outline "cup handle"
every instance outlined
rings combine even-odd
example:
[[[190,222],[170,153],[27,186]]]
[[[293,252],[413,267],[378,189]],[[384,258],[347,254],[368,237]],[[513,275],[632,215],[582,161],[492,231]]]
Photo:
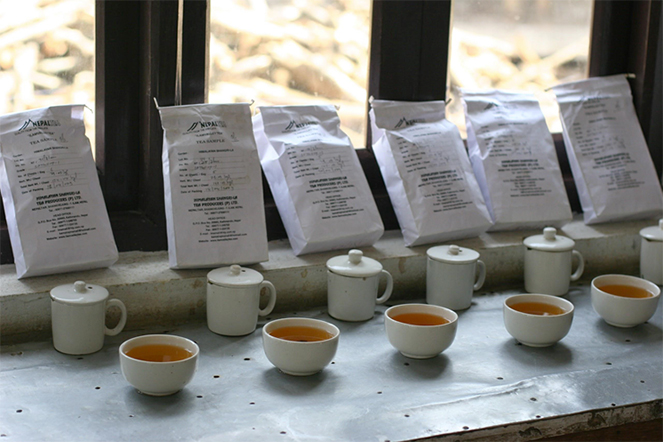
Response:
[[[127,319],[127,311],[125,305],[119,299],[113,298],[108,301],[106,305],[106,310],[113,306],[120,308],[121,312],[121,316],[119,321],[116,327],[112,329],[105,327],[105,335],[114,336],[120,333],[123,329],[126,323]]]
[[[275,305],[276,299],[276,290],[274,286],[271,282],[267,281],[263,281],[260,285],[259,291],[261,291],[263,287],[267,287],[269,292],[269,300],[267,306],[263,309],[259,309],[259,316],[265,316],[271,313]]]
[[[392,276],[389,272],[385,270],[381,270],[380,274],[384,275],[387,279],[387,286],[384,292],[381,296],[376,299],[376,303],[381,304],[387,301],[390,297],[392,293],[393,287],[393,280]]]
[[[477,279],[473,287],[474,292],[475,291],[481,289],[485,281],[486,273],[486,269],[484,261],[478,260],[477,265],[479,272]]]
[[[578,266],[576,270],[570,277],[570,281],[575,281],[579,279],[582,275],[584,271],[584,259],[582,255],[577,251],[573,250],[571,255],[577,257],[578,261]]]

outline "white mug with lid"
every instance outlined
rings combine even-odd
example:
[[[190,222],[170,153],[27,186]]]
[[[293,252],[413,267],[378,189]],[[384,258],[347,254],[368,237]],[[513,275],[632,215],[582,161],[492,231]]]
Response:
[[[658,225],[644,228],[640,230],[641,241],[640,264],[640,269],[641,277],[654,283],[659,285],[663,285],[663,219],[660,219]]]
[[[207,276],[208,281],[207,288],[207,323],[210,330],[215,333],[228,336],[240,336],[250,334],[256,329],[258,316],[265,316],[271,313],[275,305],[276,299],[276,289],[272,283],[264,280],[262,274],[255,270],[235,265],[211,270]],[[267,288],[269,299],[265,308],[260,309],[260,295],[263,288]]]
[[[566,294],[569,289],[570,281],[576,281],[581,277],[584,270],[584,259],[578,251],[574,250],[575,242],[571,239],[557,234],[556,228],[551,227],[545,227],[542,235],[529,236],[523,241],[526,247],[524,259],[524,270],[525,290],[530,293],[545,294],[559,296]],[[577,267],[575,271],[572,270],[572,263],[574,256],[577,261]]]
[[[357,322],[369,320],[373,317],[376,304],[381,304],[387,301],[391,295],[393,288],[393,279],[390,273],[384,269],[378,261],[368,257],[364,257],[362,251],[354,249],[349,251],[348,255],[339,255],[328,260],[326,264],[327,268],[328,309],[331,316],[340,320]],[[387,284],[384,293],[378,297],[379,280],[381,276],[385,276]]]
[[[480,254],[472,249],[460,247],[456,245],[433,246],[427,250],[426,297],[427,303],[444,307],[454,310],[462,310],[470,307],[474,290],[479,290],[484,284],[486,273],[485,264],[479,259]]]
[[[109,299],[109,293],[107,289],[101,286],[86,283],[82,281],[76,281],[75,283],[58,286],[50,290],[51,304],[53,344],[56,350],[62,353],[76,355],[89,354],[99,351],[103,346],[105,335],[114,336],[121,332],[127,321],[127,311],[122,301],[115,299]],[[108,329],[105,324],[106,309],[115,306],[121,310],[121,316],[116,328]]]

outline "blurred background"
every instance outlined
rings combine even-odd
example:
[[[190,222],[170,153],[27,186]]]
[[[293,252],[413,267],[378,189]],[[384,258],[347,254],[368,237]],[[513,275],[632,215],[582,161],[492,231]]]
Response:
[[[209,102],[223,103],[255,100],[257,105],[331,103],[338,106],[343,128],[358,149],[365,146],[367,81],[369,55],[371,0],[211,0],[209,59]],[[453,24],[450,58],[450,102],[447,116],[464,132],[464,116],[457,88],[523,90],[537,94],[552,132],[561,132],[554,97],[544,90],[553,85],[586,77],[593,0],[455,0],[453,4]],[[0,0],[0,114],[59,104],[82,103],[94,110],[94,0]],[[86,117],[87,135],[94,142],[94,117]]]

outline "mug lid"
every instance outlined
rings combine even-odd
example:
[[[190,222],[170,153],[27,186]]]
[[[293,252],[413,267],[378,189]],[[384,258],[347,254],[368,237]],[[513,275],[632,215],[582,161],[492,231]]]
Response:
[[[383,267],[379,262],[371,258],[363,256],[363,252],[360,250],[354,249],[349,251],[348,255],[341,255],[330,258],[326,264],[327,268],[332,272],[340,275],[354,277],[368,277],[373,276],[381,272]]]
[[[659,226],[652,226],[641,229],[639,233],[644,238],[654,241],[663,241],[663,219],[660,219],[658,225]]]
[[[436,261],[447,263],[457,264],[470,263],[475,262],[479,259],[480,254],[474,250],[467,248],[462,248],[456,245],[443,245],[429,248],[426,253],[428,257]]]
[[[250,286],[260,284],[264,279],[261,273],[255,270],[247,268],[244,268],[238,265],[231,265],[230,267],[226,267],[215,269],[209,272],[207,276],[208,282],[218,285],[229,286]]]
[[[77,281],[72,284],[61,285],[54,288],[50,291],[50,295],[53,300],[68,304],[74,304],[78,305],[93,304],[104,301],[108,298],[109,294],[108,290],[101,286],[86,283],[83,281]]]
[[[572,239],[556,234],[557,230],[552,227],[545,227],[542,235],[536,235],[525,238],[524,245],[532,249],[538,250],[559,252],[572,250],[576,243]]]

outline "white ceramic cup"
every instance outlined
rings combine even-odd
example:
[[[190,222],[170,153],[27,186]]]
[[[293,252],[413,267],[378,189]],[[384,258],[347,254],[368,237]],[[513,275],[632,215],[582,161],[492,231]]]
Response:
[[[571,327],[574,314],[574,307],[572,303],[565,299],[556,296],[541,294],[522,294],[508,297],[503,304],[503,317],[505,326],[509,334],[522,344],[532,347],[545,347],[553,345],[567,335]],[[561,308],[565,312],[558,315],[543,315],[524,313],[511,307],[515,304],[530,302],[549,304]]]
[[[158,335],[146,335],[135,337],[124,342],[119,349],[120,364],[122,373],[126,380],[141,393],[152,396],[166,396],[176,393],[184,388],[193,378],[197,368],[199,348],[196,343],[186,338],[178,336],[160,334]],[[155,362],[132,358],[126,354],[132,349],[144,345],[171,345],[183,348],[191,353],[190,357],[178,361],[164,362]]]
[[[582,276],[584,269],[584,260],[581,254],[573,249],[575,242],[568,238],[556,234],[556,228],[548,227],[543,230],[543,235],[537,235],[526,238],[524,242],[526,247],[524,259],[524,276],[525,290],[530,293],[545,294],[559,296],[566,294],[569,289],[570,282],[578,280]],[[571,270],[574,257],[577,262],[576,271]]]
[[[102,350],[105,335],[114,336],[121,332],[127,321],[127,311],[125,305],[119,299],[108,299],[109,295],[108,290],[103,287],[86,283],[82,281],[78,281],[73,284],[67,284],[56,287],[51,290],[51,308],[53,343],[55,349],[62,353],[74,355],[90,354]],[[106,310],[112,307],[118,307],[122,313],[117,325],[112,330],[105,326]]]
[[[663,219],[660,219],[658,225],[641,229],[640,233],[641,239],[640,266],[640,273],[642,278],[659,285],[663,285]]]
[[[382,268],[380,263],[370,258],[364,257],[360,250],[350,250],[348,255],[343,255],[332,258],[327,262],[327,276],[328,306],[329,314],[336,319],[347,321],[365,321],[373,318],[376,304],[382,304],[390,298],[393,288],[393,279],[390,273]],[[386,287],[384,292],[378,297],[379,282],[382,277],[386,279]]]
[[[618,327],[625,328],[635,327],[648,321],[655,313],[660,299],[661,289],[655,284],[647,280],[627,275],[603,275],[593,279],[591,285],[591,302],[594,309],[608,324]],[[625,285],[640,288],[649,291],[653,296],[646,298],[629,298],[615,295],[608,293],[600,288],[609,285]]]
[[[479,258],[479,253],[471,249],[463,248],[455,245],[431,247],[427,251],[426,294],[427,303],[444,307],[454,310],[464,310],[471,306],[473,292],[480,289],[484,284],[486,273],[485,265]]]
[[[336,353],[340,334],[339,329],[334,325],[325,321],[309,318],[284,318],[269,322],[262,329],[263,345],[266,356],[271,363],[284,373],[295,376],[306,376],[314,374],[320,371],[331,362]],[[332,336],[328,339],[309,342],[301,342],[288,340],[276,337],[269,334],[282,327],[311,327],[323,330]]]
[[[243,268],[237,265],[216,269],[208,273],[207,296],[207,323],[210,330],[215,333],[228,336],[240,336],[250,334],[256,329],[258,316],[265,316],[272,312],[276,301],[276,290],[272,283],[264,280],[261,274],[255,270]],[[267,305],[260,310],[260,295],[263,288],[267,289],[269,299]]]
[[[458,315],[453,311],[447,308],[428,304],[404,304],[391,307],[385,312],[385,329],[388,339],[392,346],[405,356],[414,359],[424,359],[433,358],[445,350],[453,343],[456,334]],[[413,325],[395,320],[393,317],[410,313],[421,313],[439,316],[447,320],[447,323],[438,325]]]

